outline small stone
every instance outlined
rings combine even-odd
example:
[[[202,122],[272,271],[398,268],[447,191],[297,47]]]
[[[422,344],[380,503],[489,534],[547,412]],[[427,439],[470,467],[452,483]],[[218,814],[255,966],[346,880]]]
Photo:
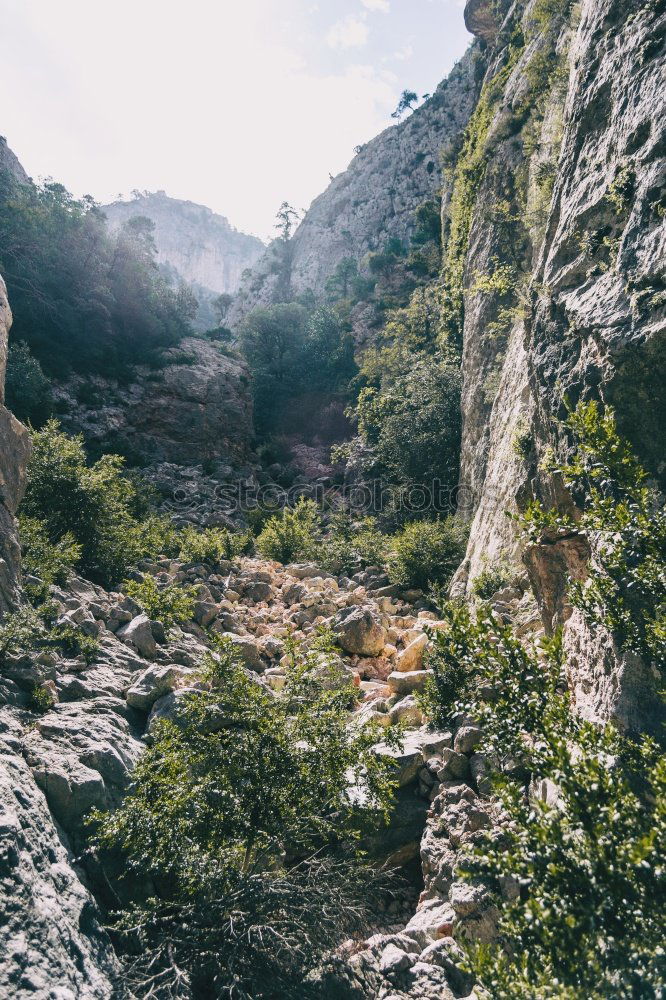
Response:
[[[133,618],[130,622],[119,629],[117,635],[120,640],[137,651],[142,656],[148,659],[153,659],[157,651],[156,643],[152,631],[149,618],[144,613]]]
[[[392,944],[389,944],[383,951],[379,962],[380,970],[386,977],[391,977],[411,967],[414,961],[408,953]]]
[[[397,665],[397,669],[402,672],[422,670],[424,653],[428,643],[428,636],[423,632],[421,635],[408,644],[398,658]]]
[[[424,670],[405,672],[395,671],[390,674],[387,679],[387,683],[390,691],[395,694],[404,695],[420,690],[424,687],[429,672]]]
[[[420,726],[423,720],[422,712],[414,696],[408,695],[403,698],[394,705],[390,710],[389,716],[392,724],[401,722],[409,726]]]
[[[457,731],[454,741],[454,748],[457,752],[468,754],[472,753],[482,738],[482,731],[479,727],[470,725],[463,726]]]
[[[440,781],[446,780],[450,777],[462,779],[466,778],[469,773],[469,762],[466,756],[454,750],[447,748],[443,748],[441,753],[442,759],[442,767],[438,770],[437,775]]]

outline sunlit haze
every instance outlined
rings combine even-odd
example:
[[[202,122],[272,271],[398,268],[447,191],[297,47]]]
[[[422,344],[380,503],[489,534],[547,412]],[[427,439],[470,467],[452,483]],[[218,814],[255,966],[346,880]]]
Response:
[[[235,227],[267,238],[276,209],[284,199],[303,209],[350,160],[354,149],[392,123],[390,115],[403,88],[430,93],[464,51],[470,39],[464,27],[461,0],[190,0],[186,3],[161,0],[0,0],[0,87],[4,97],[0,129],[32,178],[53,176],[79,196],[87,193],[104,203],[137,189],[164,190],[171,196],[200,202],[227,216]]]

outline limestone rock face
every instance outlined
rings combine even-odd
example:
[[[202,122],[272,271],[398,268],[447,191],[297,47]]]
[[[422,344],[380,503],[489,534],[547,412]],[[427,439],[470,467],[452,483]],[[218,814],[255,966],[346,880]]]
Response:
[[[663,295],[666,225],[658,204],[666,173],[664,154],[664,53],[661,45],[666,19],[660,5],[627,5],[611,0],[584,0],[577,15],[562,23],[556,44],[562,70],[547,83],[535,141],[525,145],[520,107],[534,85],[533,62],[547,42],[548,25],[534,26],[531,2],[515,7],[528,44],[510,54],[507,28],[493,37],[485,17],[493,5],[469,0],[466,23],[487,43],[487,83],[507,66],[486,139],[487,162],[475,195],[464,280],[462,487],[472,525],[466,558],[454,582],[454,592],[463,592],[488,562],[517,559],[523,545],[505,511],[520,511],[534,494],[548,505],[562,498],[560,488],[541,468],[547,448],[565,444],[559,422],[579,399],[597,398],[616,407],[620,432],[627,436],[652,474],[663,482],[665,351],[666,316]],[[555,547],[530,557],[530,577],[547,626],[565,621],[565,645],[575,654],[571,680],[578,703],[589,717],[614,718],[624,726],[659,725],[652,716],[659,702],[643,669],[617,655],[609,638],[594,641],[577,615],[570,617],[565,601],[567,558]],[[510,245],[521,260],[517,280],[523,283],[523,297],[508,318],[496,297],[478,293],[478,275],[492,275],[501,263],[512,265],[502,221],[488,222],[501,202],[513,220]]]
[[[157,373],[139,368],[135,379],[128,387],[99,378],[92,378],[86,382],[86,398],[92,401],[83,405],[75,399],[80,379],[55,392],[68,409],[62,416],[62,423],[68,431],[83,433],[87,441],[96,447],[135,453],[151,464],[162,462],[191,465],[208,461],[244,461],[248,455],[252,433],[252,403],[246,364],[236,357],[225,354],[212,341],[188,337],[166,354],[167,365]]]
[[[160,263],[167,266],[188,282],[214,293],[233,293],[237,290],[244,270],[252,266],[264,250],[264,245],[258,238],[241,232],[232,227],[226,218],[201,205],[168,197],[163,191],[145,194],[128,201],[118,201],[103,207],[111,228],[116,229],[136,215],[150,218],[155,224],[154,236]]]
[[[499,27],[501,4],[497,4],[494,0],[468,0],[464,10],[464,18],[467,29],[486,43],[491,43],[495,38]]]
[[[4,387],[8,337],[12,319],[4,282],[0,275],[0,616],[17,605],[20,574],[20,552],[14,514],[23,495],[25,483],[25,476],[30,449],[28,433],[21,423],[4,406]]]
[[[296,296],[310,288],[317,294],[323,292],[326,280],[344,257],[360,260],[369,251],[378,249],[391,237],[406,239],[413,230],[415,209],[426,199],[434,197],[441,186],[440,150],[460,138],[473,108],[478,90],[477,52],[473,46],[462,58],[429,99],[403,122],[386,130],[363,147],[344,172],[335,177],[324,193],[314,200],[294,235],[291,245],[291,295]],[[270,303],[278,295],[276,275],[271,272],[271,259],[268,253],[257,264],[241,286],[227,322],[233,326],[255,306]]]
[[[0,918],[3,942],[0,963],[0,994],[18,999],[53,996],[105,1000],[113,995],[113,980],[119,969],[108,937],[101,927],[101,920],[92,899],[75,872],[65,839],[55,826],[44,796],[35,783],[28,766],[21,755],[3,741],[0,745]]]
[[[0,135],[0,171],[6,171],[12,175],[12,177],[20,183],[28,183],[30,179],[14,153],[8,146],[6,138]]]

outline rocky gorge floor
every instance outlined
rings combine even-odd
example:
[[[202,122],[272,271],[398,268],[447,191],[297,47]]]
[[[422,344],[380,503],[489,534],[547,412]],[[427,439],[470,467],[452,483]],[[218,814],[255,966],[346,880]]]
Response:
[[[226,637],[239,651],[246,667],[259,682],[277,691],[285,684],[288,638],[308,644],[325,625],[336,639],[335,651],[320,654],[359,688],[358,715],[387,727],[399,722],[405,730],[401,749],[378,748],[393,757],[398,788],[391,822],[375,849],[380,862],[411,871],[409,883],[377,918],[377,933],[366,942],[348,942],[338,994],[361,998],[468,996],[472,983],[461,970],[456,935],[467,933],[481,941],[493,936],[494,911],[483,889],[456,882],[453,871],[458,847],[493,822],[491,803],[484,795],[485,760],[475,750],[480,732],[463,718],[452,732],[436,732],[427,725],[416,696],[426,681],[429,635],[443,624],[424,595],[391,586],[381,570],[368,569],[350,578],[332,576],[313,564],[284,565],[253,558],[211,566],[185,564],[167,558],[141,563],[139,576],[151,573],[161,585],[178,582],[195,586],[197,598],[192,622],[166,632],[161,622],[151,621],[131,597],[106,591],[76,576],[64,588],[51,587],[63,624],[74,624],[99,643],[94,659],[58,657],[49,651],[8,658],[0,685],[0,741],[7,766],[2,823],[4,846],[0,873],[7,900],[10,952],[0,966],[0,987],[17,996],[110,997],[119,967],[103,925],[103,912],[117,907],[122,886],[87,850],[86,818],[91,809],[117,806],[131,781],[132,771],[158,718],[176,718],[188,694],[200,684],[200,664],[210,647],[211,631]],[[522,621],[524,630],[539,629],[540,621],[530,592],[507,588],[493,598],[497,613]],[[46,710],[34,711],[34,688],[47,692]],[[68,919],[54,919],[56,900]]]

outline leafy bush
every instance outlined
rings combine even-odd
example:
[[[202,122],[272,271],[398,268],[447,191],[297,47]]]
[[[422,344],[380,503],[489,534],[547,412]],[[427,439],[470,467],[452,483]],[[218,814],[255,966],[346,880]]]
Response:
[[[467,533],[467,529],[457,517],[450,517],[444,520],[415,522],[407,524],[400,534],[393,538],[393,552],[389,558],[389,575],[392,582],[402,586],[426,589],[437,584],[446,586],[464,555]]]
[[[483,729],[480,750],[492,766],[494,782],[505,814],[501,832],[481,832],[456,875],[488,885],[500,912],[498,944],[469,950],[480,987],[496,1000],[553,997],[569,1000],[583,996],[598,1000],[662,997],[666,986],[666,965],[663,943],[663,914],[666,903],[666,762],[661,749],[647,736],[635,743],[610,726],[595,726],[574,714],[563,685],[563,651],[558,635],[537,650],[526,647],[483,604],[474,618],[468,608],[451,605],[443,610],[448,627],[433,636],[433,677],[426,698],[440,723],[456,712],[476,719]],[[623,645],[663,668],[663,588],[656,586],[666,569],[662,507],[626,442],[618,436],[612,413],[601,414],[596,404],[581,404],[567,421],[577,447],[568,462],[557,467],[582,508],[578,519],[532,504],[525,518],[526,529],[537,539],[556,537],[561,531],[588,529],[593,551],[587,582],[574,587],[572,596],[591,628],[608,627]],[[518,890],[507,897],[501,890],[509,884]],[[546,799],[538,791],[545,786],[550,790]]]
[[[0,663],[8,656],[6,655],[29,651],[36,648],[38,643],[45,635],[45,628],[44,623],[31,606],[26,606],[11,614],[6,615],[0,624]]]
[[[308,558],[313,552],[314,541],[319,521],[318,510],[315,502],[301,498],[293,509],[285,507],[280,515],[270,518],[257,538],[256,544],[259,551],[265,558],[272,559],[285,564],[298,559]]]
[[[30,605],[26,605],[15,612],[5,616],[0,625],[0,663],[9,655],[14,655],[56,647],[66,654],[74,656],[82,655],[87,663],[92,663],[99,649],[99,643],[74,625],[62,625],[54,624],[57,606],[50,602],[42,604],[37,610]]]
[[[47,586],[52,583],[65,584],[69,571],[76,565],[81,556],[81,546],[77,544],[71,532],[67,532],[54,543],[50,540],[44,523],[36,518],[21,516],[19,522],[23,572],[37,576]]]
[[[99,650],[99,642],[93,637],[86,634],[80,629],[73,625],[56,625],[51,628],[48,637],[47,645],[54,645],[58,647],[68,656],[82,656],[87,665],[93,663]]]
[[[449,629],[434,636],[444,665],[464,671],[454,710],[474,717],[483,728],[480,750],[495,767],[494,782],[505,813],[501,836],[484,831],[460,866],[458,876],[488,885],[501,912],[497,947],[472,949],[472,965],[481,985],[497,1000],[518,1000],[527,997],[591,997],[597,1000],[660,996],[666,982],[663,955],[663,910],[666,900],[663,860],[666,850],[666,761],[649,738],[635,746],[610,726],[599,728],[574,716],[560,686],[562,655],[557,637],[539,653],[528,649],[486,609],[473,621],[467,608],[449,610]],[[556,801],[526,795],[533,779],[550,780]],[[443,714],[451,713],[451,686],[444,693],[436,686],[446,675],[435,675],[434,688]],[[501,891],[507,880],[522,890],[510,902]]]
[[[50,383],[37,359],[33,357],[27,344],[23,340],[10,343],[7,360],[5,388],[6,396],[5,401],[7,406],[18,418],[24,422],[39,426],[50,416],[52,408],[51,388]]]
[[[35,686],[31,693],[31,707],[33,711],[43,714],[49,711],[55,704],[55,699],[53,693],[48,687],[42,686]]]
[[[196,589],[192,586],[185,586],[178,584],[168,584],[160,587],[153,576],[148,575],[140,582],[132,580],[126,581],[123,587],[124,592],[134,599],[150,619],[161,622],[166,629],[183,624],[193,619],[196,596]]]
[[[139,557],[153,557],[157,556],[178,557],[180,550],[182,533],[168,516],[145,513],[146,507],[141,496],[138,492],[132,499],[132,512],[136,520],[135,530],[137,553]],[[140,490],[141,486],[128,474],[130,481],[135,489]]]
[[[233,533],[225,528],[218,528],[198,529],[191,527],[185,527],[181,532],[179,558],[185,562],[200,562],[214,565],[223,560],[230,561],[236,558],[240,555],[249,554],[252,548],[252,539],[249,534],[241,533]]]
[[[132,511],[137,489],[122,473],[122,458],[106,454],[90,467],[86,463],[82,436],[71,437],[62,432],[56,421],[50,420],[43,429],[32,433],[33,453],[28,472],[28,481],[22,511],[26,517],[40,522],[50,544],[70,547],[72,538],[81,551],[76,561],[77,568],[93,581],[109,587],[118,582],[134,562],[145,553],[145,543],[140,525]]]
[[[365,360],[363,372],[368,384],[360,391],[357,407],[359,433],[376,458],[382,479],[390,483],[423,486],[432,491],[437,483],[445,504],[451,505],[450,494],[458,480],[460,441],[460,394],[461,388],[459,367],[441,356],[405,353],[399,346],[381,352]]]
[[[332,518],[329,535],[318,548],[317,561],[324,569],[335,574],[352,574],[367,566],[382,566],[386,560],[389,544],[388,538],[378,530],[374,519],[366,518],[356,524],[348,515],[341,513]]]
[[[603,414],[596,402],[580,403],[567,422],[576,448],[572,458],[564,463],[552,463],[551,470],[558,472],[583,511],[578,521],[567,511],[546,510],[537,500],[529,505],[522,519],[523,526],[529,537],[537,541],[573,530],[587,532],[594,554],[588,579],[571,587],[571,600],[594,625],[611,631],[625,649],[635,652],[662,672],[666,671],[666,512],[662,496],[654,486],[648,484],[648,477],[626,441],[619,436],[613,411],[609,409]]]
[[[182,723],[161,722],[134,773],[133,787],[116,813],[96,814],[98,845],[122,849],[130,872],[154,879],[158,898],[136,904],[120,922],[134,953],[130,983],[141,997],[157,982],[166,991],[184,979],[197,997],[233,995],[242,998],[302,998],[316,995],[308,975],[320,964],[324,953],[365,924],[373,903],[373,876],[358,856],[355,844],[362,830],[383,820],[392,790],[383,761],[372,749],[380,733],[372,727],[348,724],[347,691],[319,689],[297,677],[284,695],[275,697],[242,668],[231,646],[221,641],[217,661],[211,658],[206,669],[207,689],[191,695]],[[358,786],[366,804],[359,809],[348,796],[349,785]]]
[[[322,398],[346,392],[349,381],[356,371],[352,339],[343,328],[335,311],[325,307],[309,308],[299,303],[290,302],[254,309],[244,320],[239,331],[239,343],[253,377],[256,426],[260,436],[283,431],[291,422],[303,433],[302,412],[295,401],[314,395],[320,409]]]
[[[509,581],[509,567],[500,561],[487,566],[472,580],[472,594],[484,600],[490,599],[493,595],[506,586]]]

